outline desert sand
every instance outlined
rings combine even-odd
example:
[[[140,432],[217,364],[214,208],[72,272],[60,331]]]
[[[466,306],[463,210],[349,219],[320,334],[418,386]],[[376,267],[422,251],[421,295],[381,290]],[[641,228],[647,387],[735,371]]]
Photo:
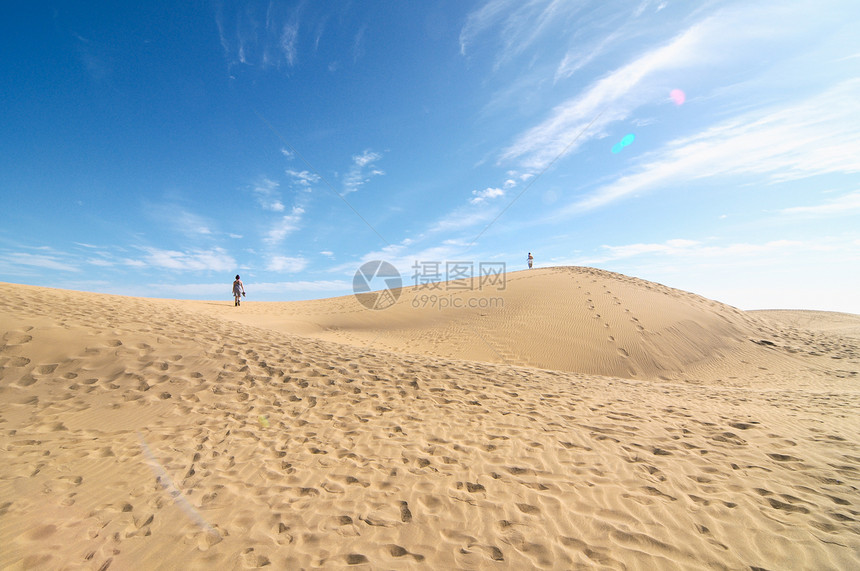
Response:
[[[0,569],[304,569],[860,569],[860,315],[807,311],[743,311],[687,292],[591,268],[553,268],[508,273],[504,289],[453,282],[426,289],[403,289],[396,305],[381,311],[366,310],[353,296],[305,302],[271,303],[248,301],[234,308],[226,281],[224,301],[155,300],[0,283]]]

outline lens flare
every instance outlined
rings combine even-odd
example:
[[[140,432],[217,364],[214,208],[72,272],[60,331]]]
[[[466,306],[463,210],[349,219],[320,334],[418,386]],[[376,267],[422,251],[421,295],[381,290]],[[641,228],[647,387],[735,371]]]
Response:
[[[621,141],[615,144],[612,148],[612,153],[620,153],[623,148],[631,144],[635,139],[635,134],[628,134],[623,137]]]
[[[670,97],[675,104],[679,106],[685,103],[686,97],[685,93],[679,89],[673,89],[670,93]]]

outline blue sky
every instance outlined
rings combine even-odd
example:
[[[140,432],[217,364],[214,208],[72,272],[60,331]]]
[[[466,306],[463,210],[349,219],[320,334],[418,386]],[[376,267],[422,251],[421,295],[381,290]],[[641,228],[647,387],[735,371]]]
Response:
[[[6,3],[0,9],[0,189],[4,201],[0,235],[0,281],[102,292],[172,298],[229,299],[232,276],[241,273],[251,300],[305,299],[350,294],[354,272],[365,261],[381,259],[395,264],[410,285],[416,263],[455,261],[505,262],[509,270],[522,269],[531,250],[537,266],[590,265],[664,283],[740,307],[822,309],[860,313],[860,4],[853,0],[816,0],[807,2],[498,0],[425,2],[337,1],[274,2]]]

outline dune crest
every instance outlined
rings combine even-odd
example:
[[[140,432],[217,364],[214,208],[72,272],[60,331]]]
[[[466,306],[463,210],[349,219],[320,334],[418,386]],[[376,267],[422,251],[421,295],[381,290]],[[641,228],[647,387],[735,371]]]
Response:
[[[416,315],[407,290],[400,299],[411,304],[375,313],[349,306],[349,298],[285,304],[152,300],[0,284],[0,568],[177,568],[542,569],[765,568],[851,569],[860,567],[860,394],[857,316],[740,311],[693,295],[598,270],[559,269],[509,275],[503,315],[479,308]],[[592,353],[602,375],[583,369]],[[553,300],[564,299],[568,312],[553,311]]]
[[[687,292],[632,277],[593,268],[565,267],[510,272],[502,289],[492,285],[482,287],[476,278],[472,283],[452,282],[403,289],[396,305],[383,310],[368,311],[352,296],[311,301],[261,304],[247,303],[239,313],[208,302],[198,302],[195,309],[250,325],[361,347],[371,347],[395,352],[645,380],[720,384],[779,383],[784,373],[798,368],[794,353],[785,350],[779,332],[786,328],[762,318],[764,314],[745,311]]]

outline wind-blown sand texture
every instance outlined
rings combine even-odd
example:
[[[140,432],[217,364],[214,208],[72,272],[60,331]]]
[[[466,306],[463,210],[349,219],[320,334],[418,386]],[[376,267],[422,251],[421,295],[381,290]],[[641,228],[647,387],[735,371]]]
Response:
[[[466,300],[499,296],[504,307],[420,308],[423,291],[404,290],[398,304],[381,312],[363,309],[353,297],[294,303],[233,303],[226,285],[224,302],[152,300],[0,284],[0,569],[101,569],[355,568],[360,569],[859,569],[860,550],[860,316],[806,311],[746,312],[657,284],[589,268],[553,268],[508,274],[504,291],[442,289],[434,293]]]

